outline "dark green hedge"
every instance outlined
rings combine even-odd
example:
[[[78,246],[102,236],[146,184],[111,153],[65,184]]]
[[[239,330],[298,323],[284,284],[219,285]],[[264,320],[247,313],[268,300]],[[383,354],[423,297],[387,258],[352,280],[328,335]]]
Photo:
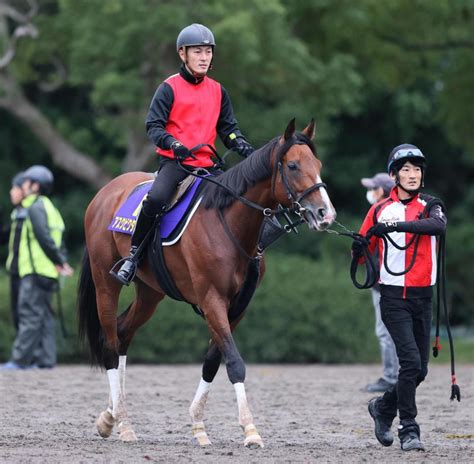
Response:
[[[376,360],[378,356],[378,347],[373,331],[374,318],[369,292],[357,291],[350,282],[347,269],[325,255],[317,261],[296,255],[287,256],[277,251],[267,255],[267,270],[263,283],[257,291],[245,317],[235,332],[237,343],[245,360],[251,362],[347,362]],[[159,306],[154,316],[138,333],[128,353],[135,362],[198,362],[202,360],[209,338],[205,322],[186,304],[165,299]],[[66,280],[61,294],[69,336],[66,340],[58,333],[58,345],[61,362],[81,362],[87,359],[86,351],[78,345],[77,337],[75,301],[76,277]],[[3,272],[0,277],[0,357],[5,360],[9,356],[13,335],[9,312],[8,277]],[[124,289],[121,299],[121,309],[125,309],[133,296],[133,289]]]
[[[377,340],[374,334],[374,315],[369,291],[356,290],[351,283],[348,270],[347,241],[333,236],[319,235],[313,241],[318,248],[319,259],[312,259],[295,254],[287,255],[277,250],[267,253],[267,270],[263,283],[257,291],[243,320],[234,333],[237,343],[245,362],[326,362],[330,363],[379,362],[380,358]],[[209,337],[205,322],[186,304],[164,299],[149,322],[139,330],[129,352],[131,362],[160,363],[178,363],[201,362],[206,349]],[[87,352],[77,341],[76,307],[76,276],[65,281],[62,296],[66,324],[70,334],[66,339],[58,332],[59,362],[75,363],[88,361]],[[8,277],[4,272],[0,274],[0,361],[8,359],[14,335],[9,312]],[[133,288],[126,288],[121,294],[121,310],[127,307],[133,296]],[[445,351],[447,361],[448,350],[445,342]]]

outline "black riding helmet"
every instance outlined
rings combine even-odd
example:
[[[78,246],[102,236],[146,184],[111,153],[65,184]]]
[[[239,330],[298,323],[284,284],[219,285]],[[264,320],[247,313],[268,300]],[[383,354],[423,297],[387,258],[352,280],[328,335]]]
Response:
[[[40,186],[40,192],[46,194],[51,193],[53,186],[54,181],[54,177],[51,171],[47,167],[40,165],[33,165],[25,171],[22,175],[24,180],[29,180],[32,182],[37,182]]]
[[[426,166],[426,159],[420,149],[414,145],[410,144],[402,144],[393,148],[388,158],[387,171],[390,175],[394,170],[398,171],[403,164],[407,161],[409,161],[416,165],[421,167],[424,170]]]
[[[393,148],[388,157],[387,172],[396,176],[396,184],[399,185],[399,177],[398,173],[401,167],[408,161],[421,168],[422,174],[420,187],[424,187],[424,177],[426,165],[426,159],[420,149],[414,145],[404,143]]]
[[[206,27],[201,24],[194,23],[181,30],[178,36],[176,46],[178,52],[182,47],[195,46],[211,46],[214,50],[215,44],[215,40],[212,31]]]

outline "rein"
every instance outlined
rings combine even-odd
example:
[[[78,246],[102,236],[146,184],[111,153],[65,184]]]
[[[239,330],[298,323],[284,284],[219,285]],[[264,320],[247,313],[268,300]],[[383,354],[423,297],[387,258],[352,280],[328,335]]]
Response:
[[[222,209],[218,209],[218,216],[225,231],[227,235],[238,250],[248,261],[259,260],[262,258],[263,254],[258,251],[256,256],[250,256],[242,246],[234,234],[225,220]]]
[[[275,209],[267,208],[238,194],[233,190],[208,176],[201,175],[195,172],[189,170],[177,159],[178,166],[188,174],[214,184],[225,190],[242,203],[251,208],[261,211],[264,216],[282,215],[286,213],[294,213],[301,217],[305,209],[300,203],[304,198],[315,190],[322,188],[327,188],[326,184],[322,182],[315,184],[307,189],[298,196],[293,192],[283,168],[282,160],[292,145],[308,145],[313,153],[312,142],[302,134],[298,134],[288,139],[278,150],[277,160],[277,168],[272,175],[272,193],[275,194],[275,180],[277,171],[279,171],[287,193],[288,199],[292,201],[292,207],[279,207]],[[192,152],[206,146],[217,156],[219,162],[217,163],[218,167],[223,167],[224,163],[223,159],[218,155],[216,150],[209,144],[200,144],[189,150]]]
[[[322,182],[316,183],[298,195],[293,192],[283,167],[283,159],[290,148],[294,145],[307,145],[314,154],[314,147],[310,139],[302,134],[295,134],[284,142],[279,148],[276,156],[277,160],[277,168],[273,170],[272,179],[272,194],[275,195],[276,176],[279,171],[288,198],[292,203],[291,207],[284,207],[280,205],[275,209],[266,208],[240,195],[230,188],[224,185],[210,176],[202,175],[196,172],[188,170],[179,160],[176,160],[180,169],[193,176],[215,184],[229,193],[240,202],[249,207],[256,210],[261,211],[266,220],[276,216],[277,217],[283,216],[287,223],[286,225],[280,228],[282,232],[274,234],[270,240],[257,243],[257,252],[256,256],[250,256],[244,249],[229,227],[226,221],[222,210],[218,208],[218,215],[221,222],[226,233],[234,245],[247,260],[258,260],[262,258],[264,249],[283,234],[293,232],[298,233],[296,228],[305,221],[303,214],[305,208],[301,206],[300,202],[308,195],[314,191],[321,188],[327,188],[326,184]],[[214,147],[209,144],[200,144],[189,150],[192,152],[207,146],[214,154],[218,158],[217,167],[224,167],[224,160],[218,154]],[[293,222],[288,214],[295,213],[300,218]],[[264,221],[259,236],[264,235],[265,227],[269,225]]]

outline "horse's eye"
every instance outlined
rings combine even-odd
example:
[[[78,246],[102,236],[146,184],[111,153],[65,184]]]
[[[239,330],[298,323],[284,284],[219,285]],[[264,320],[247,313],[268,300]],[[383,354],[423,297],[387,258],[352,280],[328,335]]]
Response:
[[[287,167],[291,170],[297,170],[298,168],[298,164],[295,162],[291,161],[287,163]]]

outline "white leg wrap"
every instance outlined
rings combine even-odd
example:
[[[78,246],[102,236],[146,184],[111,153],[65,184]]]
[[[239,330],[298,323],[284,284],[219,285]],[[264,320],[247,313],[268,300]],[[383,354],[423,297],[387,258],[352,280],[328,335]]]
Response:
[[[123,355],[125,356],[119,356],[119,363],[118,367],[120,382],[120,390],[123,396],[125,397],[125,382],[126,366],[126,362],[127,356]]]
[[[193,423],[192,428],[192,432],[200,446],[204,447],[205,446],[212,445],[205,430],[205,426],[203,420],[204,414],[204,410],[207,400],[211,385],[212,384],[201,379],[189,410],[190,415]]]
[[[189,412],[194,423],[203,421],[204,410],[207,400],[211,385],[212,384],[207,382],[201,379],[196,392],[193,400],[189,409]]]
[[[110,395],[112,402],[112,414],[114,418],[116,418],[119,404],[120,396],[120,382],[119,373],[118,369],[107,369],[107,374],[109,382],[110,390]]]
[[[245,388],[244,383],[234,383],[234,388],[236,393],[239,415],[239,424],[243,427],[253,423],[253,418],[249,408],[246,396]]]
[[[236,393],[239,413],[239,423],[243,429],[245,435],[244,446],[254,448],[263,448],[264,446],[263,442],[253,422],[253,418],[248,405],[244,384],[245,383],[235,383],[234,388]]]

